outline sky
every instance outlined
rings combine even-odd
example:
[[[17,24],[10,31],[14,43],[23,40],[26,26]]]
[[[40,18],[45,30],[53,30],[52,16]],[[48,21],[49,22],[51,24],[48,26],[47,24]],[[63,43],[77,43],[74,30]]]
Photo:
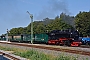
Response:
[[[0,0],[0,35],[5,34],[8,28],[8,30],[9,30],[13,28],[24,27],[28,26],[31,22],[30,17],[28,16],[30,16],[27,12],[28,10],[30,14],[33,14],[33,20],[36,21],[40,21],[47,17],[53,19],[51,18],[55,18],[58,14],[59,16],[61,12],[63,12],[67,14],[72,16],[76,16],[80,11],[90,11],[90,0]]]

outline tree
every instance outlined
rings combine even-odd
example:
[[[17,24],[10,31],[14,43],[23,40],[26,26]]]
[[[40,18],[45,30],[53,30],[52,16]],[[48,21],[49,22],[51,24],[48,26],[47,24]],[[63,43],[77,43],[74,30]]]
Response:
[[[47,31],[50,32],[51,30],[55,30],[68,29],[70,28],[71,30],[72,26],[68,24],[64,21],[63,20],[63,19],[58,16],[56,16],[55,19],[51,19],[47,18],[43,19],[43,21],[34,21],[33,24],[33,32],[34,34],[41,33],[46,33]],[[27,27],[23,28],[23,27],[16,28],[12,28],[10,31],[11,36],[12,35],[14,35],[18,34],[16,35],[20,34],[18,35],[23,34],[31,34],[31,22]]]
[[[38,23],[38,26],[36,23],[34,26],[34,34],[35,34],[39,33],[37,34],[41,33],[45,33],[45,29],[46,31],[45,27],[46,28],[44,24],[42,23]]]
[[[55,18],[55,20],[51,22],[51,23],[47,25],[47,29],[50,31],[51,30],[60,30],[63,29],[61,30],[66,29],[72,29],[72,26],[64,22],[63,19],[59,18]]]
[[[23,27],[19,27],[18,30],[19,34],[24,34],[25,32]]]
[[[9,35],[19,35],[24,34],[24,28],[22,27],[18,27],[20,28],[12,28],[10,31]]]
[[[18,28],[12,28],[10,31],[9,35],[15,35],[20,34]]]
[[[44,18],[46,19],[43,19],[42,23],[45,25],[46,25],[53,21],[55,19]]]
[[[83,34],[85,36],[90,35],[90,12],[80,12],[80,13],[76,15],[75,20],[75,26],[78,31],[79,29],[79,32]]]
[[[61,12],[60,17],[64,22],[73,26],[74,28],[74,18],[75,20],[74,16],[70,16],[65,14],[66,13],[62,13]]]

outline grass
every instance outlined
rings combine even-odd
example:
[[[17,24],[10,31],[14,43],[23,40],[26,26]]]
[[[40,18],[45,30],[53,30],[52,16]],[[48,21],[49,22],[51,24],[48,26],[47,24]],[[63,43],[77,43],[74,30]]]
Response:
[[[16,48],[10,48],[2,46],[0,46],[1,51],[2,50],[9,51],[14,51],[13,54],[26,58],[32,60],[77,60],[78,57],[68,56],[63,55],[65,54],[60,54],[60,56],[56,57],[55,56],[42,53],[39,52],[32,49],[33,50],[24,50]],[[84,60],[89,60],[87,58]],[[83,59],[82,58],[82,60],[83,60]]]

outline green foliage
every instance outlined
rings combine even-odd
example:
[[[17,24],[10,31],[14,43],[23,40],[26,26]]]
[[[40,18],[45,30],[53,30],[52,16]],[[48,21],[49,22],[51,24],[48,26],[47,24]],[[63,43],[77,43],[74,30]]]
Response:
[[[51,60],[49,59],[51,58],[46,55],[42,53],[38,53],[37,51],[33,50],[31,50],[27,51],[29,50],[21,52],[19,50],[18,54],[17,52],[15,53],[13,53],[22,57],[27,58],[33,60]]]
[[[59,30],[63,29],[61,30],[66,29],[75,29],[79,30],[79,32],[85,36],[89,35],[90,37],[90,12],[81,12],[79,13],[75,16],[76,17],[67,15],[65,13],[61,13],[59,18],[59,16],[54,17],[56,18],[55,19],[51,19],[47,18],[43,19],[43,21],[34,21],[33,24],[33,32],[34,34],[41,33],[46,33],[48,31],[49,32],[53,30]],[[28,26],[23,28],[24,27],[13,28],[11,29],[9,35],[16,35],[27,34],[31,34],[31,22]]]
[[[65,20],[60,17],[59,19],[59,16],[56,16],[55,19],[51,19],[47,18],[43,19],[43,21],[37,21],[33,22],[33,32],[34,34],[41,33],[46,33],[47,29],[49,33],[51,31],[53,30],[57,30],[56,29],[58,30],[65,29],[72,29],[73,27],[68,23],[64,21]],[[27,27],[23,28],[23,27],[16,28],[12,28],[10,31],[9,35],[16,35],[27,34],[31,34],[31,22]],[[65,16],[67,16],[66,14]],[[70,17],[70,16],[69,15],[69,17]],[[69,21],[69,20],[68,19],[68,21]]]
[[[77,57],[69,56],[60,55],[60,56],[55,59],[56,60],[77,60],[78,58]]]
[[[9,48],[3,46],[0,46],[0,49],[2,50],[9,51],[13,51],[11,50],[13,49]]]
[[[65,13],[61,13],[60,16],[60,17],[65,23],[69,24],[75,28],[74,25],[74,21],[75,17],[73,16],[66,15]]]
[[[79,29],[79,32],[83,34],[85,36],[89,35],[90,37],[90,12],[80,12],[80,13],[76,15],[75,20],[75,26],[78,31]]]
[[[49,24],[47,25],[47,29],[50,30],[60,30],[63,29],[61,30],[66,29],[72,29],[72,26],[66,23],[60,18],[57,18]]]
[[[18,28],[12,28],[10,31],[9,35],[18,35],[23,34],[25,30],[24,29],[26,28],[20,27]]]
[[[44,24],[42,23],[37,23],[39,24],[35,27],[36,24],[34,24],[34,31],[35,35],[37,33],[45,33],[45,28],[46,28]]]
[[[9,48],[10,47],[0,46],[1,51],[2,50],[9,51],[14,51],[12,53],[19,56],[32,60],[78,60],[78,57],[70,56],[69,55],[65,56],[64,54],[60,54],[60,56],[56,56],[52,55],[48,54],[50,55],[36,51],[33,49],[29,50],[18,48],[13,47],[12,49],[11,47]],[[84,60],[88,60],[88,58],[84,59],[85,58],[80,58]]]
[[[9,51],[13,51],[13,54],[26,58],[32,60],[76,60],[76,58],[75,57],[65,56],[62,54],[60,56],[56,57],[56,56],[43,53],[33,50],[34,49],[29,50],[16,48],[15,47],[13,48],[6,47],[2,46],[0,46],[1,51],[2,50]]]

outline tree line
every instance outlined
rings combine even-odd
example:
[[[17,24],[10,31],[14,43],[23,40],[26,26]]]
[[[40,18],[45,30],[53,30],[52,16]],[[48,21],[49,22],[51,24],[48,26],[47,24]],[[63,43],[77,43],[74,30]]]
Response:
[[[49,19],[48,17],[44,19],[42,20],[44,21],[34,21],[33,24],[33,33],[36,34],[45,33],[49,32],[53,30],[61,30],[70,29],[74,29],[78,30],[81,35],[82,33],[84,37],[85,36],[89,35],[90,37],[90,11],[88,12],[81,12],[81,11],[75,16],[66,15],[65,13],[61,13],[60,16],[56,16],[54,19]],[[13,28],[8,32],[10,32],[9,35],[16,35],[27,34],[31,34],[31,22],[29,25],[25,27],[21,27]]]

